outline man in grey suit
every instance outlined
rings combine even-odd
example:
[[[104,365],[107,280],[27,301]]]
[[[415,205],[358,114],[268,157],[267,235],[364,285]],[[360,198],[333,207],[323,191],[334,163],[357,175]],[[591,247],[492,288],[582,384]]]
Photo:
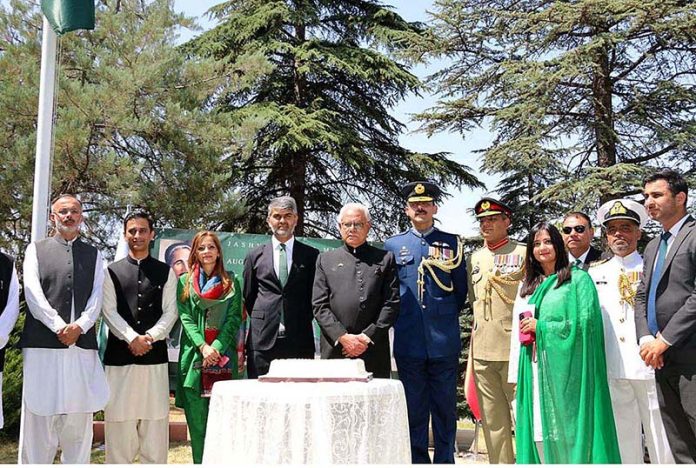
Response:
[[[655,368],[659,403],[665,428],[676,463],[696,463],[696,380],[692,379],[696,372],[696,220],[686,212],[688,187],[683,177],[676,171],[664,169],[644,179],[645,206],[650,216],[663,226],[663,234],[653,240],[646,246],[643,279],[637,291],[635,312],[637,336],[639,340],[641,357],[645,363]]]
[[[369,245],[366,241],[371,225],[367,208],[361,204],[349,203],[341,209],[338,219],[339,228],[345,245],[332,251],[321,253],[318,258],[312,299],[314,314],[322,330],[321,345],[321,359],[348,358],[363,358],[367,370],[379,378],[389,378],[391,366],[388,331],[396,320],[399,310],[400,294],[394,254]]]
[[[318,250],[294,239],[294,230],[298,219],[296,202],[292,197],[284,196],[273,199],[268,206],[268,223],[273,235],[271,241],[249,252],[244,261],[243,282],[243,294],[246,308],[250,316],[250,329],[247,340],[249,377],[254,378],[267,373],[271,362],[275,359],[301,358],[310,359],[314,357],[314,345],[311,298]]]

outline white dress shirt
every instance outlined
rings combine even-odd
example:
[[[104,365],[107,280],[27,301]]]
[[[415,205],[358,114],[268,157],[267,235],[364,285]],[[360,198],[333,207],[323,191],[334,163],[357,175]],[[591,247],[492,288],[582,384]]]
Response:
[[[19,314],[19,293],[20,287],[16,270],[14,266],[13,267],[9,288],[7,303],[0,317],[0,350],[6,346]]]
[[[103,409],[109,397],[109,390],[97,350],[85,349],[73,345],[65,349],[33,348],[24,348],[23,353],[24,361],[23,398],[28,410],[37,415],[46,416],[61,414],[94,412]],[[56,333],[67,325],[57,312],[48,302],[41,286],[35,244],[31,243],[27,248],[24,263],[24,282],[25,296],[29,311],[34,317]],[[85,308],[76,319],[74,299],[72,303],[71,320],[80,326],[84,333],[94,326],[101,309],[102,288],[104,275],[102,255],[97,252],[92,291]]]
[[[273,258],[274,270],[278,278],[280,278],[279,262],[280,256],[280,246],[281,242],[274,236],[272,236]],[[286,251],[288,274],[290,273],[292,264],[292,257],[294,245],[294,235],[288,241],[284,242]]]
[[[19,314],[19,283],[15,267],[13,266],[11,278],[9,287],[7,303],[0,317],[0,349],[6,346],[11,332],[15,324]],[[4,427],[4,420],[2,402],[2,379],[4,373],[0,372],[0,428]]]
[[[575,264],[576,260],[580,260],[580,262],[584,264],[587,257],[590,251],[589,247],[585,252],[578,257],[576,259],[569,251],[568,254],[568,258],[571,265]]]

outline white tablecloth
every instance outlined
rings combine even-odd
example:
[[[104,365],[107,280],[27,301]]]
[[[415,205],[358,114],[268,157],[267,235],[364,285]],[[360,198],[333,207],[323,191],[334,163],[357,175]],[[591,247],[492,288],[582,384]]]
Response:
[[[358,464],[377,463],[410,464],[411,460],[407,413],[403,386],[399,380],[375,379],[369,382],[323,383],[276,383],[245,380],[218,382],[214,386],[211,398],[205,443],[203,463],[248,464]]]

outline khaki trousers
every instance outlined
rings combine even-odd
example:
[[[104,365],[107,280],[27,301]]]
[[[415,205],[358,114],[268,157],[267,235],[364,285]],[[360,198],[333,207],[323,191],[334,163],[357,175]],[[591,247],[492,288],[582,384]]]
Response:
[[[132,420],[115,422],[111,421],[105,422],[105,436],[106,464],[134,464],[136,457],[139,453],[139,460],[141,464],[166,464],[169,445],[169,422],[167,418],[156,420]]]
[[[474,359],[474,374],[478,398],[481,409],[484,436],[489,458],[489,464],[513,464],[515,460],[512,436],[512,423],[511,406],[515,396],[515,385],[507,382],[508,370],[508,361],[489,361]]]

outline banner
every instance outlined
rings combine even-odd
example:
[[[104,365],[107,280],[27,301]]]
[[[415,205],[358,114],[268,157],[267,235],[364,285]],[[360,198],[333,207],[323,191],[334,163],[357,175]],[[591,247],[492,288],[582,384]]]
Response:
[[[95,0],[41,0],[41,7],[42,11],[55,33],[59,35],[72,31],[80,29],[87,29],[92,30],[95,26]]]
[[[187,263],[189,258],[191,241],[197,231],[193,230],[169,229],[157,229],[154,242],[151,249],[151,255],[169,265],[179,277],[188,271]],[[259,246],[270,242],[271,236],[265,235],[216,232],[222,246],[222,253],[225,264],[225,269],[239,280],[241,285],[243,281],[243,261],[248,252]],[[181,326],[179,320],[169,334],[168,347],[170,366],[170,390],[176,389],[176,364],[178,360]],[[342,241],[338,240],[296,237],[296,239],[323,252],[342,246]],[[244,344],[247,328],[247,323],[243,322],[237,340],[238,360],[241,372],[244,361]],[[319,354],[320,331],[317,322],[313,320],[315,347],[315,354]],[[247,317],[246,310],[243,310],[243,319]]]

